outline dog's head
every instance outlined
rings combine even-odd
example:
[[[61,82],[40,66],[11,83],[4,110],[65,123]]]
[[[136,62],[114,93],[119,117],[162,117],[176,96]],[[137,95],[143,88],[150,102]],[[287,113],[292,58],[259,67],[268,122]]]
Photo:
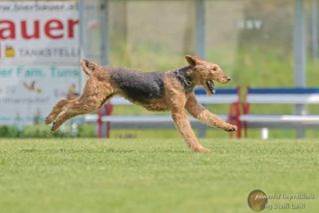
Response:
[[[186,55],[185,58],[189,64],[191,66],[193,79],[194,79],[196,84],[204,86],[204,87],[208,93],[209,94],[214,94],[215,92],[214,86],[214,81],[224,84],[228,83],[231,79],[230,77],[226,75],[219,65],[205,61],[196,56],[194,56]]]

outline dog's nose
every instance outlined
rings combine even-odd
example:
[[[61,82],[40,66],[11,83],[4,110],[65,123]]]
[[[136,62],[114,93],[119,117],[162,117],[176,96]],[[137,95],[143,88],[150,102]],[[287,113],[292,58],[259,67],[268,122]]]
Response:
[[[227,81],[231,81],[231,78],[229,77],[227,77]]]

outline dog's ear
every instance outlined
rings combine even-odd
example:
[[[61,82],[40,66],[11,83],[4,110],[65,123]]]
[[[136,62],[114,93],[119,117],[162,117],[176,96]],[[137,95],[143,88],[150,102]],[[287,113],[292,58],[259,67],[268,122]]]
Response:
[[[199,60],[200,59],[196,56],[186,55],[185,58],[189,64],[189,65],[194,66],[197,64],[198,64]]]

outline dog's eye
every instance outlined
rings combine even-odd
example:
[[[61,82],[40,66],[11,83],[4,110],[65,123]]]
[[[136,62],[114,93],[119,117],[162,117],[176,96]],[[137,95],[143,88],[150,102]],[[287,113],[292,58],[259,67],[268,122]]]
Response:
[[[213,67],[212,69],[213,71],[217,71],[217,67]]]

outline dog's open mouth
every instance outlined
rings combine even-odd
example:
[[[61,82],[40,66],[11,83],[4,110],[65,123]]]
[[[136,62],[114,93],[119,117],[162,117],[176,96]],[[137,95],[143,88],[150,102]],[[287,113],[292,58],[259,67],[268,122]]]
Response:
[[[206,82],[207,92],[209,92],[209,94],[215,94],[215,85],[213,80],[207,80]]]

